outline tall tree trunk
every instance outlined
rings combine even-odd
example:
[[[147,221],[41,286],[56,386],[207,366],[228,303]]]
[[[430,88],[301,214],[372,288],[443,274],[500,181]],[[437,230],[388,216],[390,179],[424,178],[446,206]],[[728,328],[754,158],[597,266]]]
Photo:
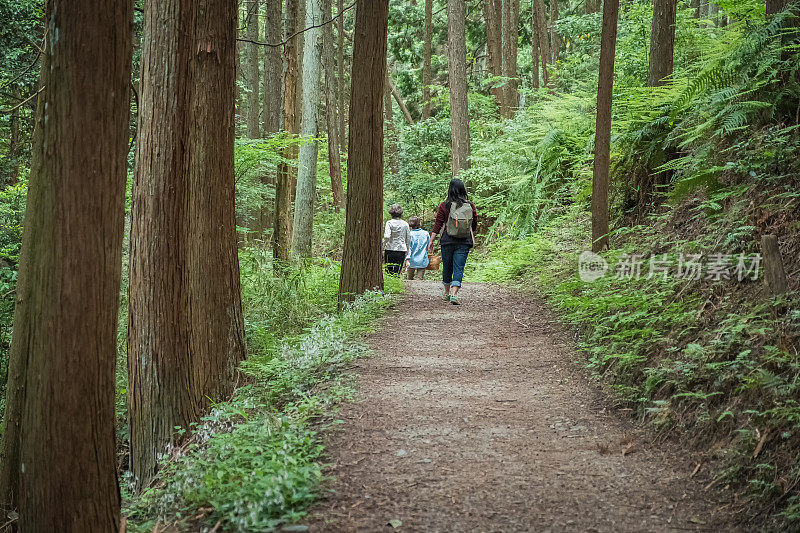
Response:
[[[190,103],[190,144],[188,224],[189,238],[190,339],[192,353],[200,357],[203,380],[201,384],[204,397],[216,401],[228,398],[233,391],[240,362],[245,358],[244,333],[235,214],[234,126],[233,105],[234,85],[234,53],[236,42],[236,0],[194,0],[194,53],[189,64],[189,77],[192,81],[192,99]]]
[[[396,160],[397,154],[396,135],[394,123],[392,97],[392,83],[388,67],[384,92],[384,119],[386,140],[385,142],[386,154],[388,158],[387,168],[391,174],[396,174]]]
[[[503,68],[502,7],[502,0],[484,0],[483,8],[487,34],[487,58],[489,75],[496,78],[503,75]],[[493,94],[502,115],[506,114],[504,97],[505,91],[503,86],[496,86],[491,89],[491,93]]]
[[[554,64],[558,62],[560,54],[561,39],[557,29],[557,23],[559,19],[559,9],[558,0],[550,0],[550,19],[552,56],[552,60]]]
[[[597,13],[600,9],[601,0],[585,0],[584,5],[584,10],[585,14]]]
[[[610,159],[611,124],[614,67],[619,9],[619,0],[605,0],[603,8],[603,21],[601,41],[600,67],[598,89],[594,163],[592,197],[592,231],[593,251],[597,252],[609,247],[609,181]]]
[[[207,405],[208,398],[219,400],[231,393],[237,364],[244,358],[243,329],[234,212],[233,121],[236,3],[229,0],[207,0],[200,5],[190,0],[155,3],[147,13],[145,24],[136,171],[134,177],[131,234],[128,347],[130,443],[130,465],[138,487],[147,483],[156,471],[158,455],[177,440],[175,426],[189,429]]]
[[[318,118],[318,104],[319,94],[320,60],[322,41],[322,29],[318,27],[322,22],[322,12],[320,0],[308,0],[306,7],[305,28],[312,28],[305,31],[304,44],[305,49],[303,63],[302,112],[301,135],[307,140],[300,148],[297,186],[295,202],[294,225],[292,244],[292,254],[297,259],[310,257],[312,250],[313,220],[316,193],[317,175],[318,141],[309,139],[317,137],[319,133]]]
[[[260,138],[260,111],[259,92],[260,86],[259,53],[259,45],[247,43],[246,48],[246,80],[248,93],[246,114],[247,136],[252,139]],[[260,0],[250,0],[246,5],[246,35],[248,40],[259,41],[259,10]]]
[[[462,0],[447,0],[449,72],[451,121],[452,157],[452,172],[454,177],[458,175],[460,171],[469,167],[470,148],[468,98],[468,86],[466,72],[466,60],[465,25],[466,5]]]
[[[345,67],[345,40],[344,17],[344,0],[337,0],[338,26],[338,48],[337,53],[338,81],[337,85],[338,101],[339,134],[340,145],[338,150],[342,153],[347,142],[346,119],[347,118],[345,96],[346,92]]]
[[[673,74],[673,65],[675,34],[677,10],[677,0],[655,0],[651,36],[648,81],[648,85],[652,87],[663,85],[666,78]]]
[[[280,47],[264,47],[264,73],[262,118],[264,137],[281,131],[282,90],[283,68]],[[282,1],[266,1],[264,33],[266,43],[276,43],[282,41]],[[265,197],[261,206],[259,227],[263,230],[273,227],[274,210]],[[262,183],[267,186],[274,187],[276,182],[277,165],[271,165],[271,167],[262,178]]]
[[[691,9],[694,9],[693,16],[696,20],[700,18],[700,0],[691,0],[690,5]]]
[[[387,49],[388,11],[389,0],[357,0],[356,23],[353,48],[353,61],[350,104],[346,224],[339,292],[339,302],[349,301],[369,290],[383,290],[381,231],[383,204],[383,97],[385,80]]]
[[[546,22],[544,5],[543,0],[532,0],[532,7],[534,11],[535,27],[535,33],[538,37],[539,51],[541,59],[542,71],[542,79],[545,86],[549,86],[549,72],[547,66],[549,61],[550,55],[549,39]]]
[[[433,0],[425,0],[424,42],[422,74],[423,94],[423,101],[422,120],[425,120],[431,116],[431,95],[430,86],[432,82],[431,62],[432,54],[432,16]]]
[[[45,19],[52,35],[58,36],[57,45],[44,52],[25,224],[19,273],[2,448],[0,452],[0,501],[4,510],[18,509],[20,531],[118,531],[120,523],[120,495],[117,480],[114,398],[117,318],[121,272],[132,44],[131,35],[133,1],[125,0],[100,5],[92,0],[48,0]]]
[[[334,67],[333,56],[330,52],[334,45],[334,38],[332,25],[328,24],[323,29],[323,53],[321,54],[325,79],[326,128],[328,136],[328,150],[329,168],[334,209],[338,213],[342,209],[344,196],[341,173],[341,155],[339,151],[340,144],[337,108],[338,99],[335,90],[337,85]],[[323,20],[330,20],[332,16],[332,0],[323,0]]]
[[[504,105],[501,111],[504,117],[512,117],[515,109],[519,104],[519,97],[517,75],[517,57],[519,29],[519,0],[502,0],[502,74],[507,80],[504,89]]]
[[[11,163],[11,172],[9,180],[6,185],[13,185],[18,182],[20,170],[19,151],[21,145],[20,116],[22,109],[13,110],[10,116],[9,146],[8,151],[8,157]],[[13,88],[13,95],[19,99],[19,88]]]
[[[536,89],[540,88],[540,81],[539,64],[540,50],[539,41],[537,33],[536,14],[535,5],[535,0],[532,0],[531,5],[531,33],[532,41],[531,45],[532,49],[531,55],[532,59],[532,87]]]
[[[299,0],[286,0],[286,12],[285,31],[287,42],[284,48],[284,52],[286,59],[286,66],[284,78],[284,99],[283,103],[284,121],[284,130],[291,135],[297,134],[299,129],[296,111],[298,63],[297,46],[297,37],[289,38],[298,30]],[[293,169],[286,161],[282,161],[279,165],[277,177],[275,196],[275,213],[273,255],[277,263],[288,261],[291,241],[291,210]],[[282,156],[284,160],[293,160],[297,158],[297,149],[295,145],[285,147],[282,151]]]

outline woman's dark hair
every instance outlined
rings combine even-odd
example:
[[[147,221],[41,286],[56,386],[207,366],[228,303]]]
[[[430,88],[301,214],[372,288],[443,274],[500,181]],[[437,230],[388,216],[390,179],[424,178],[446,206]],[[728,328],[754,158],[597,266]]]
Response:
[[[389,207],[389,213],[392,217],[396,219],[401,217],[403,213],[403,209],[402,208],[399,204],[396,203]]]
[[[458,179],[452,179],[449,186],[446,204],[449,205],[455,202],[457,207],[461,207],[465,202],[468,202],[468,196],[464,182]]]
[[[420,218],[416,216],[413,216],[409,218],[408,223],[410,228],[413,229],[419,229],[421,226],[421,222]]]

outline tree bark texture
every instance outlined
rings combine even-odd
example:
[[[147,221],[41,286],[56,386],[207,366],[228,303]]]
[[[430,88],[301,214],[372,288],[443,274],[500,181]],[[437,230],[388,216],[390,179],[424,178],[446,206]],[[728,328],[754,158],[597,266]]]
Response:
[[[382,253],[383,174],[383,101],[386,67],[389,0],[358,0],[357,5],[350,104],[348,158],[346,223],[339,293],[340,302],[349,301],[369,290],[383,290]]]
[[[344,196],[341,172],[341,155],[339,149],[341,141],[339,137],[338,100],[335,90],[337,86],[332,50],[335,45],[332,25],[328,24],[323,29],[323,51],[321,55],[325,77],[325,88],[326,128],[328,136],[328,150],[329,168],[334,210],[338,213],[343,207]],[[323,0],[323,20],[330,20],[332,16],[332,0]]]
[[[550,0],[550,18],[551,40],[552,61],[554,64],[558,62],[560,54],[561,39],[557,29],[557,23],[559,19],[559,7],[558,0]]]
[[[452,173],[455,178],[460,171],[469,167],[470,148],[469,127],[469,116],[467,94],[468,88],[466,72],[466,61],[465,24],[466,6],[462,0],[448,0],[447,10],[448,18],[448,41],[450,100],[451,117]]]
[[[603,19],[597,105],[597,110],[592,194],[592,231],[593,251],[597,252],[609,248],[609,181],[610,159],[611,122],[614,68],[618,18],[619,14],[619,0],[604,0]]]
[[[260,81],[259,45],[246,42],[246,66],[247,100],[246,121],[248,138],[253,139],[260,138],[260,103],[259,99]],[[245,4],[246,14],[246,35],[248,40],[259,41],[259,10],[260,0],[250,0]]]
[[[422,120],[425,120],[431,116],[431,95],[430,86],[432,82],[431,60],[432,56],[432,22],[433,0],[425,0],[424,14],[424,37],[423,60],[422,73],[423,95],[423,99]]]
[[[281,131],[283,66],[280,47],[264,47],[264,73],[262,115],[263,133],[265,137]],[[282,41],[282,1],[267,1],[265,11],[264,38],[266,42],[274,43]],[[264,230],[274,226],[274,206],[265,198],[261,207],[259,229]],[[276,182],[277,165],[273,165],[262,178],[263,185],[274,187]]]
[[[317,179],[318,141],[314,140],[319,134],[318,117],[319,84],[322,37],[322,28],[318,27],[322,22],[322,10],[320,0],[308,0],[306,6],[305,28],[312,28],[305,32],[304,45],[302,108],[301,136],[307,141],[300,146],[297,187],[295,200],[294,227],[292,245],[292,253],[297,259],[310,257],[312,249],[313,221]]]
[[[125,0],[100,5],[92,0],[48,0],[45,15],[50,38],[44,53],[20,266],[19,273],[2,448],[0,452],[0,502],[5,510],[18,509],[20,531],[117,531],[120,524],[120,497],[117,480],[114,396],[117,316],[121,275],[124,204],[127,162],[133,2]]]
[[[548,34],[543,0],[532,0],[532,7],[534,11],[535,27],[535,33],[538,37],[539,53],[541,58],[542,74],[542,78],[544,86],[549,86],[549,72],[547,66],[549,62],[550,55],[549,36]]]
[[[282,73],[282,64],[281,51],[280,47],[263,47],[265,52],[264,63],[264,72],[262,120],[264,133],[266,135],[280,131],[280,123],[282,107],[281,95]],[[282,2],[267,0],[266,5],[264,30],[266,42],[273,43],[281,41],[282,19]]]
[[[666,83],[665,79],[672,75],[673,70],[674,47],[677,10],[677,0],[655,0],[652,24],[648,80],[648,85],[652,87],[662,85]]]
[[[502,76],[507,79],[504,89],[503,105],[500,113],[507,118],[513,117],[514,111],[519,105],[519,95],[517,75],[517,57],[519,33],[519,8],[520,0],[502,0]]]
[[[531,45],[532,51],[531,50],[532,64],[532,87],[536,89],[540,88],[540,81],[539,64],[540,50],[537,32],[535,0],[532,0],[531,5],[531,31],[532,41]]]
[[[296,112],[298,64],[297,45],[297,38],[288,38],[298,30],[299,0],[286,0],[285,38],[289,40],[284,47],[284,54],[286,58],[286,67],[284,75],[284,99],[283,103],[284,121],[284,130],[291,135],[297,134],[299,130],[298,118]],[[279,163],[275,195],[275,211],[273,256],[277,263],[288,261],[291,242],[291,213],[293,168],[286,161]],[[287,160],[293,160],[297,158],[297,147],[292,145],[285,147],[282,151],[282,157]]]
[[[338,102],[339,134],[340,144],[339,151],[342,153],[347,142],[346,119],[347,118],[345,96],[346,92],[345,65],[345,41],[344,18],[344,0],[337,0],[338,26],[338,46],[337,55],[338,78],[337,88]]]
[[[130,446],[130,465],[138,487],[147,483],[155,473],[158,457],[169,444],[176,444],[175,426],[186,428],[198,419],[210,399],[220,400],[232,391],[236,367],[244,356],[243,331],[234,210],[233,124],[235,26],[237,19],[236,3],[230,0],[154,2],[146,13],[142,67],[140,124],[137,142],[137,166],[134,177],[131,236],[128,347]]]
[[[492,77],[499,77],[503,75],[502,67],[503,63],[502,32],[502,0],[484,0],[484,16],[487,34],[487,58],[489,74]],[[504,86],[492,87],[491,92],[494,96],[501,114],[505,113],[504,92]]]
[[[770,234],[762,235],[761,246],[763,259],[764,275],[765,280],[770,291],[773,296],[778,296],[788,291],[788,285],[784,265],[780,251],[777,236]]]
[[[384,96],[384,119],[386,140],[385,141],[386,155],[388,158],[387,170],[394,175],[397,171],[397,164],[396,160],[397,154],[397,140],[394,122],[394,117],[392,99],[392,85],[393,85],[388,67],[385,83]]]
[[[781,12],[787,7],[789,0],[766,0],[766,11],[767,15],[773,15]]]

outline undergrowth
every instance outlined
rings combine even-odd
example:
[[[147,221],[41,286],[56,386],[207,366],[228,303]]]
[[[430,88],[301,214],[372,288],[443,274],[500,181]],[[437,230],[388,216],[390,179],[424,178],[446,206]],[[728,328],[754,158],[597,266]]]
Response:
[[[529,240],[501,240],[480,258],[472,279],[512,283],[544,295],[562,319],[576,331],[577,344],[589,366],[621,406],[633,408],[639,419],[652,425],[664,436],[676,434],[699,450],[700,457],[717,465],[716,482],[738,487],[743,497],[738,508],[744,520],[756,520],[771,527],[800,527],[800,501],[797,489],[800,478],[800,405],[797,399],[800,394],[800,295],[796,292],[772,298],[761,279],[693,280],[649,275],[647,258],[667,253],[657,237],[672,220],[668,217],[654,218],[652,226],[632,228],[627,236],[618,235],[617,249],[604,254],[611,271],[595,282],[584,282],[578,276],[579,251],[590,248],[589,216],[577,206]],[[614,267],[630,254],[640,254],[645,258],[640,279],[616,276]],[[676,261],[678,251],[703,250],[704,242],[725,240],[707,238],[700,242],[686,240],[674,243],[666,257]]]
[[[242,281],[249,358],[241,365],[244,382],[230,401],[219,403],[195,426],[181,447],[167,451],[155,483],[136,497],[125,490],[125,513],[130,531],[152,531],[156,524],[183,530],[217,526],[227,531],[267,531],[302,518],[323,479],[322,448],[317,431],[338,423],[333,416],[337,402],[353,397],[346,365],[356,358],[368,354],[359,337],[370,331],[376,320],[393,301],[391,297],[370,292],[356,302],[337,311],[338,263],[316,262],[283,278],[272,277],[268,251],[248,250],[242,253]],[[398,293],[403,285],[398,278],[386,277],[386,293]]]

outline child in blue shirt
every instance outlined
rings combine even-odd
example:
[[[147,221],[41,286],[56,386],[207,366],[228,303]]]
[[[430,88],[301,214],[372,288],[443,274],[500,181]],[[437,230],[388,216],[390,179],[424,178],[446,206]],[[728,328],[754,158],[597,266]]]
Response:
[[[424,280],[425,271],[429,264],[428,253],[428,248],[430,241],[430,237],[429,233],[421,228],[421,221],[419,217],[414,216],[409,218],[408,223],[411,229],[410,236],[410,243],[406,256],[407,278],[410,280],[416,279]]]

